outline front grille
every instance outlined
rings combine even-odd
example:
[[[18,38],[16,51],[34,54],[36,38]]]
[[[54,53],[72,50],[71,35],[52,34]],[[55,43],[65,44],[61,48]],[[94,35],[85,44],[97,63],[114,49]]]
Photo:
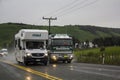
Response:
[[[44,53],[32,53],[32,56],[35,57],[40,57],[44,56]]]

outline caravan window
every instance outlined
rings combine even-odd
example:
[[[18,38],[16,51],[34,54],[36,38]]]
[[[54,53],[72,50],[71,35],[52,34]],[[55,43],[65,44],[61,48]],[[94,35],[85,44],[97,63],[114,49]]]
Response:
[[[26,44],[26,48],[29,49],[41,49],[39,48],[43,49],[44,47],[44,42],[40,42],[32,41],[27,41]]]
[[[18,47],[21,51],[21,44],[20,46],[21,42],[19,38],[18,41]]]

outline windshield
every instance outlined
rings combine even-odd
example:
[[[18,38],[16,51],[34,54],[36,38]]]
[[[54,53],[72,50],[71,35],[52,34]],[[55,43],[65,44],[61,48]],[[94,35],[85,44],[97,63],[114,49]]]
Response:
[[[44,42],[39,42],[31,41],[27,41],[26,44],[26,48],[29,49],[43,49],[44,47]]]
[[[63,40],[63,39],[59,40],[52,40],[52,45],[54,45],[55,47],[55,45],[68,46],[72,45],[72,40],[66,39]]]

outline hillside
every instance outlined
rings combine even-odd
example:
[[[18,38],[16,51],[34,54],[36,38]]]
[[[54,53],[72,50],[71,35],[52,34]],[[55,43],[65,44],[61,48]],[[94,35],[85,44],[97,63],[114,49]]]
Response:
[[[67,25],[65,26],[51,26],[51,33],[63,33],[67,34],[66,33],[71,35],[72,36],[76,39],[80,41],[91,40],[96,39],[94,38],[104,37],[102,38],[107,37],[116,36],[120,36],[120,29],[118,28],[119,29],[113,28],[108,28],[98,27],[86,25]],[[21,29],[47,29],[48,31],[48,27],[46,26],[42,26],[30,25],[19,23],[3,23],[5,24],[0,24],[0,47],[12,46],[10,45],[13,43],[14,39],[14,35]]]

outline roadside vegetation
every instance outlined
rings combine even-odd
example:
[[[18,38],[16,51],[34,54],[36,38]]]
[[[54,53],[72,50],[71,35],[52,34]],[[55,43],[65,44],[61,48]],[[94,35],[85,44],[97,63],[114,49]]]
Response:
[[[104,59],[104,64],[116,65],[120,65],[120,46],[116,46],[112,47],[104,47],[104,50],[101,51],[101,48],[97,48],[87,49],[79,50],[81,49],[76,49],[74,52],[77,62],[88,63],[103,64],[103,57]]]

